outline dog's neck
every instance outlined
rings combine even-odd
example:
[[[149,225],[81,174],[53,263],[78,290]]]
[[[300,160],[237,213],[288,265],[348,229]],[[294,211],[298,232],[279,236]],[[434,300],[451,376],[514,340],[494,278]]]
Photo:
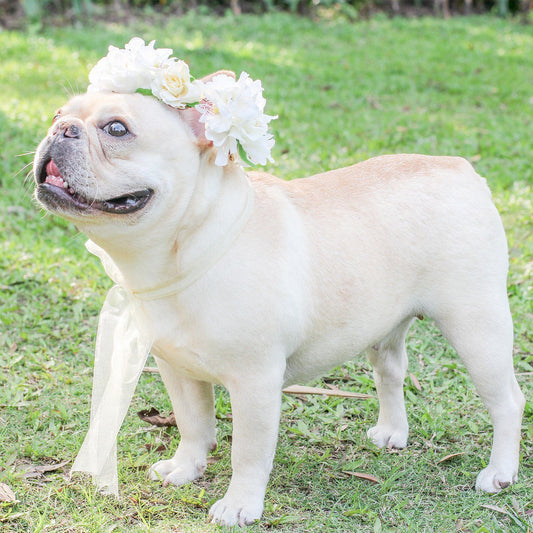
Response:
[[[140,237],[133,243],[119,240],[107,241],[96,233],[87,232],[93,242],[103,249],[120,273],[110,277],[143,299],[154,299],[179,292],[198,279],[226,253],[233,242],[243,229],[250,215],[253,202],[253,189],[246,174],[240,166],[236,165],[220,168],[203,161],[204,167],[198,176],[189,197],[180,210],[177,222],[163,221],[156,229]]]

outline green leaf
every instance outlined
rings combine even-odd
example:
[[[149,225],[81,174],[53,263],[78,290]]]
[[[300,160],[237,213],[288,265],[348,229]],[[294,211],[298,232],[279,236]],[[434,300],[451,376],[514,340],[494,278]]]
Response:
[[[239,158],[248,166],[254,166],[252,162],[250,161],[246,152],[242,146],[240,142],[238,142]]]

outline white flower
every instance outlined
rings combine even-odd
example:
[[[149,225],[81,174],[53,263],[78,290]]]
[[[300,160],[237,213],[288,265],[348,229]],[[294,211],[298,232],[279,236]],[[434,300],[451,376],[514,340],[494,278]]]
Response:
[[[200,121],[205,124],[205,134],[207,139],[212,141],[217,153],[215,164],[223,166],[228,163],[229,155],[238,154],[238,144],[240,144],[250,162],[257,164],[266,164],[267,160],[273,162],[271,155],[271,150],[274,144],[273,136],[268,132],[268,123],[275,117],[264,114],[264,108],[266,101],[262,95],[263,89],[259,80],[253,81],[246,72],[242,72],[238,80],[226,75],[215,76],[212,80],[205,84],[205,97],[206,101],[196,107],[202,114]]]
[[[154,49],[155,40],[146,45],[142,39],[135,37],[126,44],[124,49],[119,49],[113,46],[109,47],[107,55],[98,62],[88,75],[91,83],[88,88],[88,92],[99,91],[109,91],[123,93],[133,93],[139,89],[150,89],[153,77],[160,68],[169,61],[169,57],[172,52],[172,49]]]
[[[188,64],[181,60],[167,62],[162,68],[158,69],[151,83],[151,90],[153,95],[168,105],[179,108],[185,108],[187,104],[191,104],[199,102],[203,96],[203,84],[199,81],[191,81]]]

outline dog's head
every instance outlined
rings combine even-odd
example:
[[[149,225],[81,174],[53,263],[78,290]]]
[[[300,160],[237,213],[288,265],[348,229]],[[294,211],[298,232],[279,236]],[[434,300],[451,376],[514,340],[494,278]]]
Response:
[[[201,159],[210,148],[198,121],[198,112],[193,109],[178,110],[165,105],[154,98],[138,94],[90,93],[73,98],[57,112],[47,135],[39,145],[34,161],[35,197],[45,208],[84,227],[96,224],[129,225],[151,216],[158,204],[174,202],[176,208],[199,171]]]
[[[242,72],[238,80],[232,72],[220,71],[200,80],[192,80],[185,62],[169,56],[171,49],[155,49],[153,41],[147,45],[140,38],[133,38],[123,50],[112,47],[90,72],[88,93],[74,98],[58,111],[45,139],[39,144],[34,161],[35,197],[45,208],[72,221],[93,239],[97,235],[115,245],[130,228],[135,227],[136,237],[143,228],[149,238],[166,226],[173,231],[193,196],[201,199],[214,193],[208,190],[207,180],[216,191],[215,174],[220,178],[240,169],[235,163],[242,153],[252,163],[266,164],[274,141],[268,130],[268,124],[274,117],[265,114],[261,82]],[[199,179],[204,181],[204,190],[195,189]]]

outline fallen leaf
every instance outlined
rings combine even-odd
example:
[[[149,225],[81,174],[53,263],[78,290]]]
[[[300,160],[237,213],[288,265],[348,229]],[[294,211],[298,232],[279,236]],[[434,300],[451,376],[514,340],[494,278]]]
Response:
[[[26,468],[24,470],[21,477],[28,479],[29,478],[38,478],[42,477],[45,473],[55,471],[60,469],[70,461],[62,461],[64,462],[54,464],[42,465],[35,465],[31,464]]]
[[[0,483],[0,502],[17,502],[16,497],[14,493],[11,488],[7,485],[3,483]]]
[[[351,391],[342,391],[336,388],[332,389],[326,389],[314,387],[310,387],[297,385],[294,385],[283,389],[283,392],[289,394],[301,394],[322,395],[338,397],[354,398],[361,399],[366,399],[373,398],[373,396],[366,394],[350,392]]]
[[[485,505],[481,505],[482,508],[484,508],[495,511],[502,514],[509,515],[508,511],[507,510],[500,507],[493,505],[487,504]]]
[[[42,474],[48,472],[54,471],[58,470],[64,466],[68,464],[69,461],[63,461],[63,462],[55,464],[47,465],[37,465],[34,469]]]
[[[512,501],[512,505],[514,510],[518,515],[522,515],[523,513],[520,505],[517,499],[513,495]]]
[[[148,451],[163,452],[167,451],[167,446],[164,444],[154,445],[146,442],[145,447]]]
[[[467,452],[457,452],[459,453],[450,454],[444,457],[437,462],[437,464],[439,464],[445,462],[454,458],[465,454]]]
[[[343,471],[343,473],[348,475],[362,479],[376,484],[381,484],[381,480],[375,476],[368,474],[359,472]]]
[[[161,416],[158,410],[153,407],[148,410],[143,410],[137,413],[140,419],[150,424],[154,425],[158,427],[165,427],[176,426],[176,420],[174,414],[172,413],[167,417]]]
[[[414,374],[410,373],[409,374],[410,378],[413,385],[418,391],[422,391],[422,388],[418,379]]]

